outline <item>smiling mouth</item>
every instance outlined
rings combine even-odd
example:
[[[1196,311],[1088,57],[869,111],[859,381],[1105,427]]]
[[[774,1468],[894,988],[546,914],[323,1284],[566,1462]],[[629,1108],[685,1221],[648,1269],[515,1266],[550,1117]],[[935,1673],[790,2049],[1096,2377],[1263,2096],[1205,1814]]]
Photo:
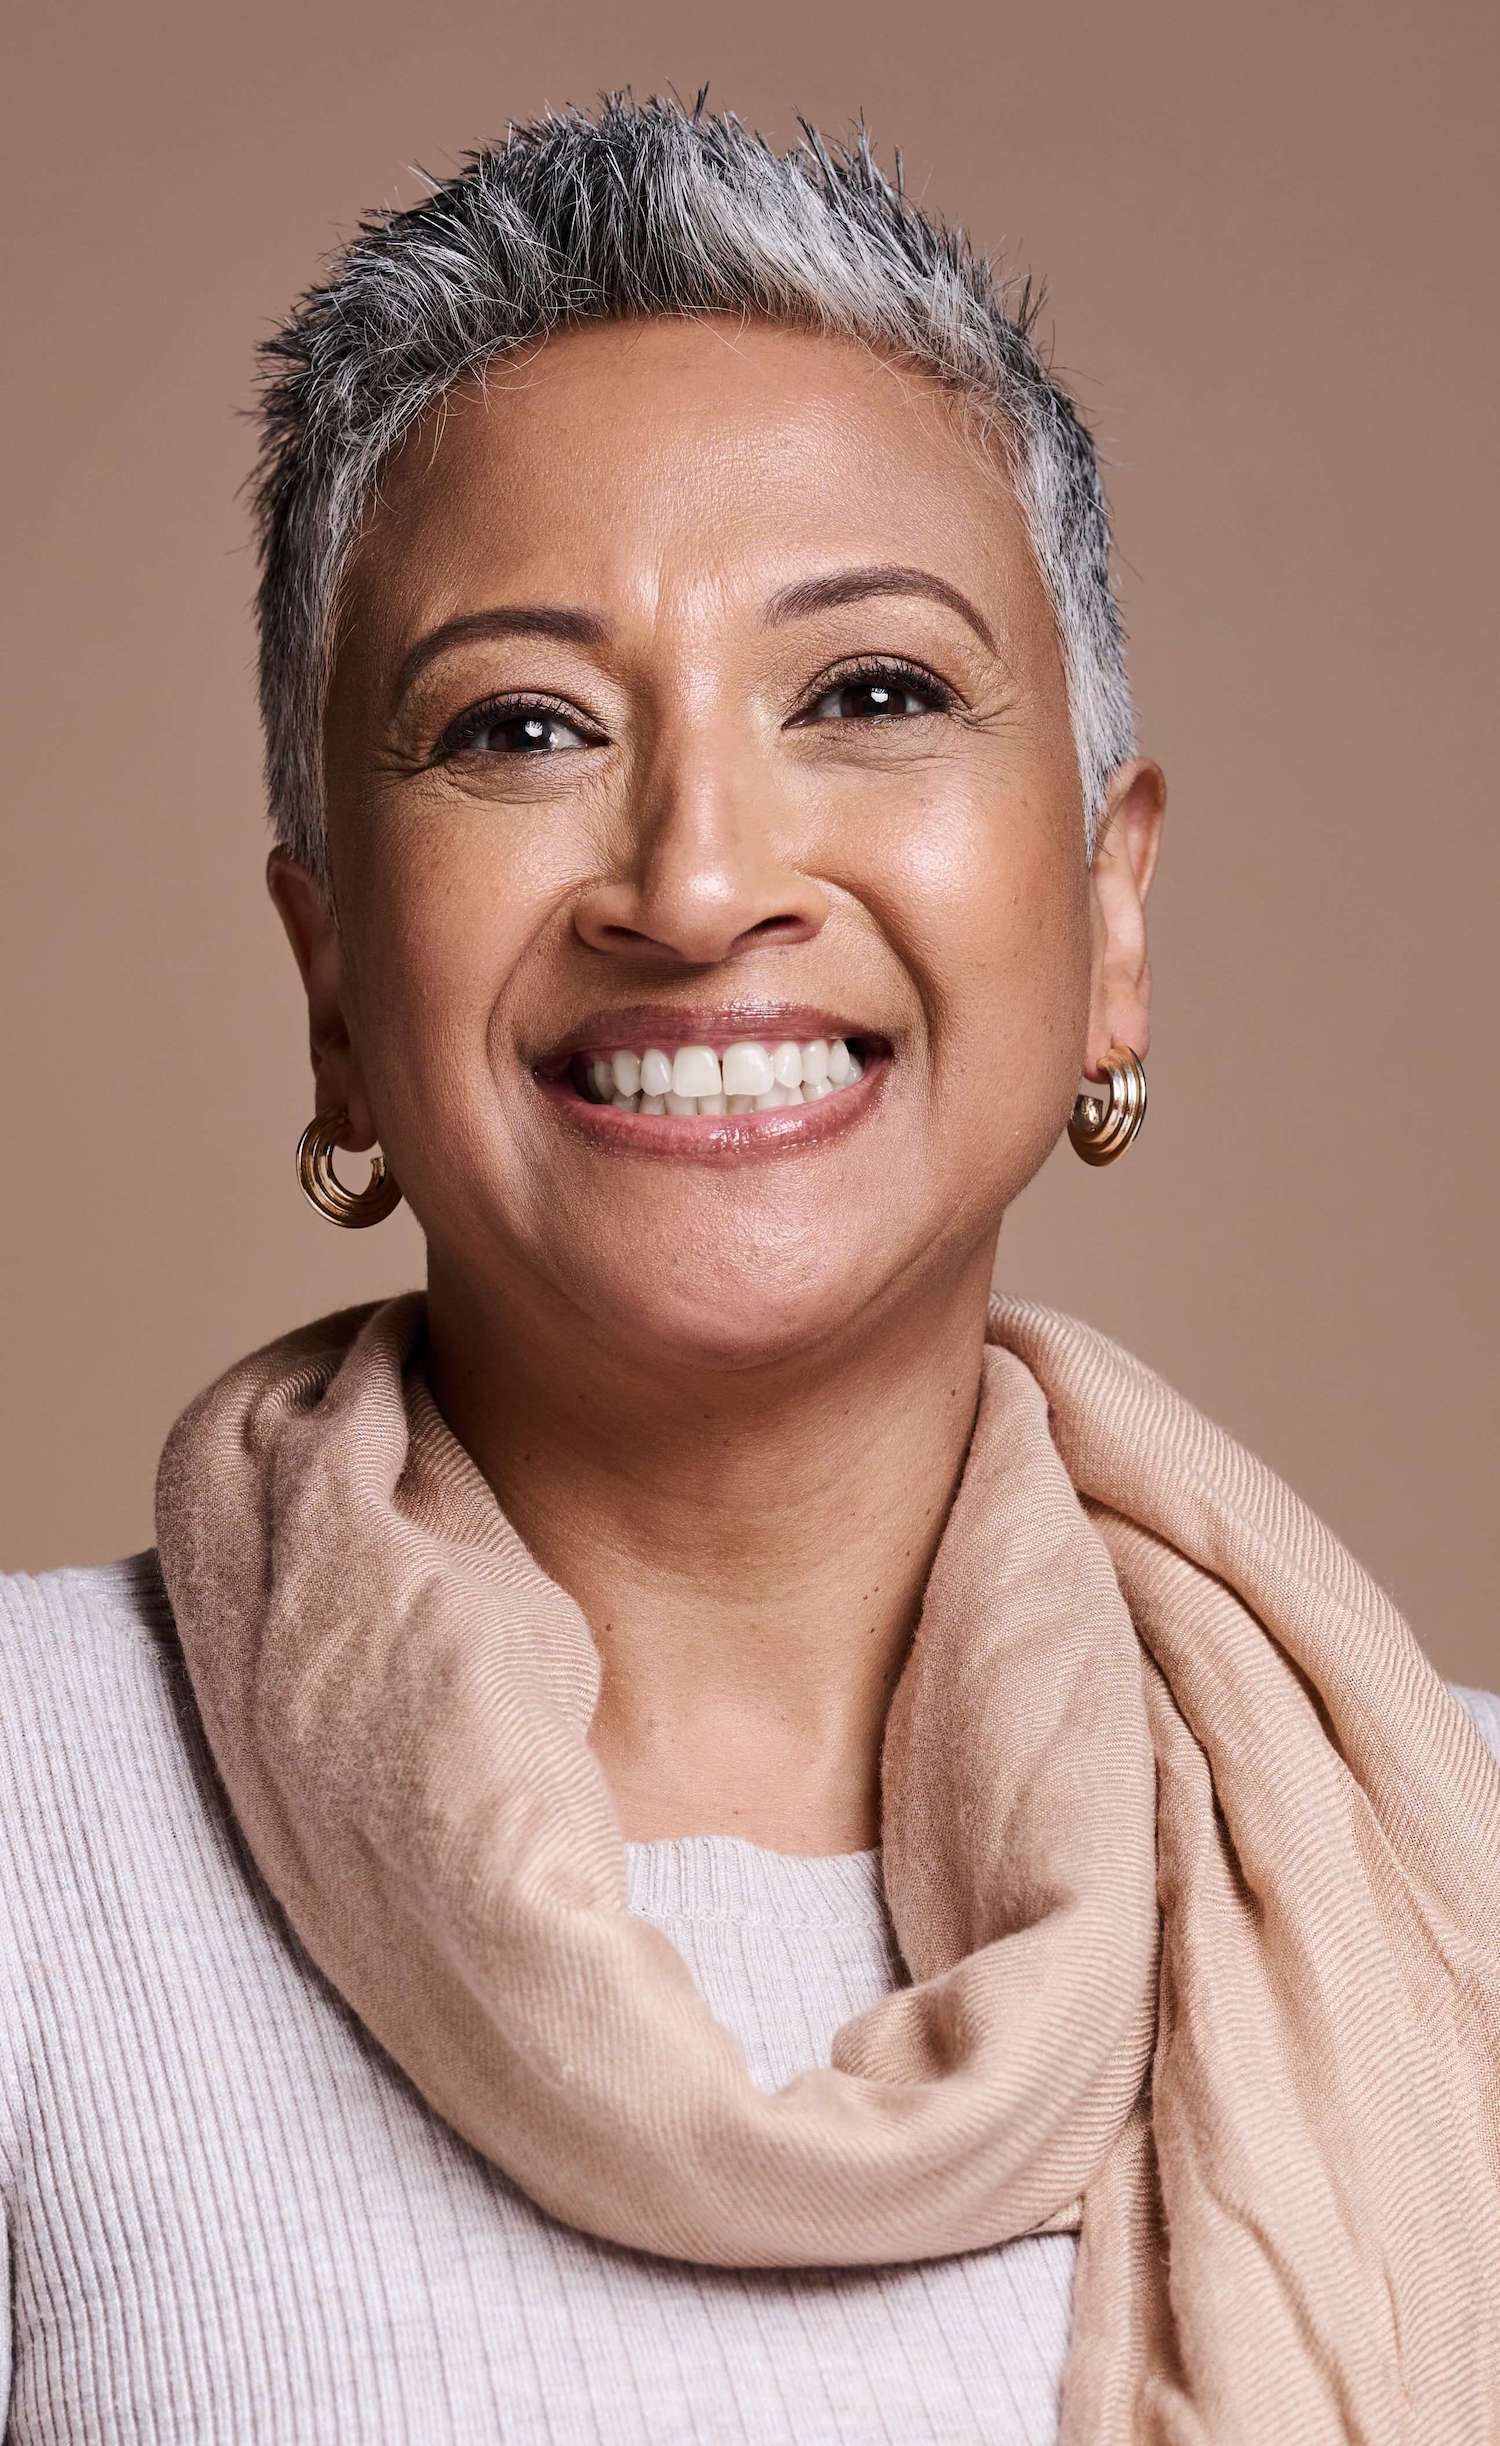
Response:
[[[704,1043],[645,1045],[572,1055],[558,1077],[582,1101],[650,1117],[710,1117],[776,1110],[821,1102],[853,1087],[878,1055],[882,1040],[870,1037],[762,1038],[735,1039],[717,1046]]]
[[[871,1110],[890,1068],[893,1048],[884,1036],[854,1033],[794,1039],[768,1032],[753,1036],[593,1046],[586,1050],[563,1050],[533,1066],[533,1076],[557,1119],[601,1150],[713,1163],[742,1161],[809,1150],[842,1137]]]

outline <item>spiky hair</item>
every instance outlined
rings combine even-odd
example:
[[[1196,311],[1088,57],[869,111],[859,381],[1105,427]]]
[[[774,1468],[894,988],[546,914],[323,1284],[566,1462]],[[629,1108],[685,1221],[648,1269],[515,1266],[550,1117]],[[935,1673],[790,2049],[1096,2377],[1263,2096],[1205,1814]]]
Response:
[[[259,680],[270,816],[278,840],[328,885],[321,736],[346,570],[384,462],[426,409],[496,353],[532,347],[560,328],[635,317],[728,314],[849,338],[919,367],[958,390],[1003,449],[1056,617],[1081,780],[1086,856],[1092,857],[1110,773],[1133,749],[1133,721],[1112,567],[1110,518],[1092,441],[1070,396],[1046,369],[1033,336],[1041,300],[1031,282],[1006,282],[958,231],[909,200],[898,155],[893,178],[879,168],[862,123],[848,143],[832,144],[802,120],[803,142],[782,154],[729,113],[613,91],[593,116],[571,106],[510,127],[411,208],[372,211],[281,328],[260,345],[259,453],[249,482],[260,555]]]

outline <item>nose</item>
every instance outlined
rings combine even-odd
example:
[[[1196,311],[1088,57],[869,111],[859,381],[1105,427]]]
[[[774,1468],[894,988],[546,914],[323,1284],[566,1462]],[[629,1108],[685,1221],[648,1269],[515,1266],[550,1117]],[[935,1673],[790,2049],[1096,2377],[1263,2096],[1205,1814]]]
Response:
[[[627,961],[696,965],[721,963],[747,948],[806,941],[817,935],[829,912],[828,894],[792,861],[787,806],[744,737],[698,730],[661,743],[623,826],[625,841],[618,868],[589,886],[574,909],[575,932],[590,948]]]

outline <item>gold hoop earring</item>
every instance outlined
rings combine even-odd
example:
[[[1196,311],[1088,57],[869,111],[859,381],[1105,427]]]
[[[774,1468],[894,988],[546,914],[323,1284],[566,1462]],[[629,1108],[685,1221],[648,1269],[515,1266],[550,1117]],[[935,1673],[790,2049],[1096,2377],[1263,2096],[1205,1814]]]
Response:
[[[1134,1139],[1144,1119],[1147,1099],[1146,1076],[1143,1062],[1130,1046],[1112,1045],[1102,1064],[1108,1080],[1108,1096],[1104,1102],[1084,1089],[1076,1098],[1068,1128],[1069,1139],[1080,1157],[1092,1166],[1102,1166],[1116,1159]]]
[[[364,1190],[352,1193],[336,1176],[331,1158],[338,1133],[349,1123],[346,1109],[313,1118],[302,1134],[297,1149],[297,1176],[304,1195],[319,1214],[345,1228],[361,1228],[380,1222],[401,1202],[401,1190],[378,1152],[371,1157],[370,1179]]]

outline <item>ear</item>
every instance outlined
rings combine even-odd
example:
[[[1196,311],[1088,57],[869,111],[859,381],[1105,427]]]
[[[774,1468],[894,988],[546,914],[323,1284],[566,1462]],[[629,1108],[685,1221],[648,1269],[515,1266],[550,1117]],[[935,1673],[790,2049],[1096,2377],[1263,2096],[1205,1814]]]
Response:
[[[338,1143],[356,1152],[372,1147],[377,1135],[342,1002],[342,942],[322,887],[310,870],[277,846],[267,859],[266,883],[292,947],[307,996],[315,1110],[323,1112],[344,1108],[349,1114],[349,1125],[339,1133]]]
[[[1103,1076],[1103,1057],[1113,1043],[1130,1045],[1143,1060],[1149,1048],[1151,984],[1144,905],[1156,864],[1166,804],[1166,780],[1159,764],[1140,757],[1128,760],[1112,775],[1091,869],[1093,955],[1086,1066],[1089,1077]]]

